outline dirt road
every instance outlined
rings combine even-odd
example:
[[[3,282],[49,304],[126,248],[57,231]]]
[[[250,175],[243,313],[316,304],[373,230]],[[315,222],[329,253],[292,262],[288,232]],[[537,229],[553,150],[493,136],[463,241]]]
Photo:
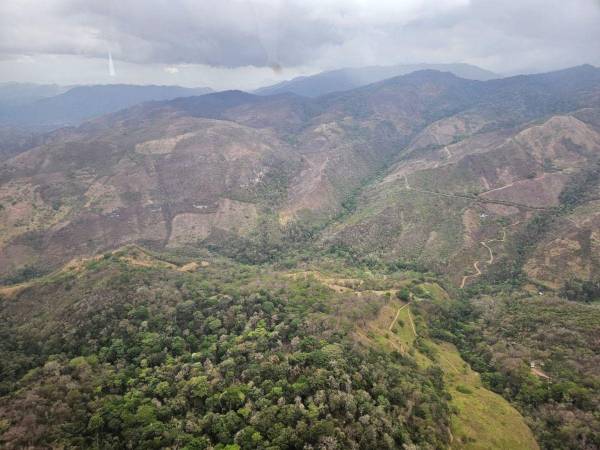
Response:
[[[481,272],[478,266],[479,262],[480,261],[475,261],[473,264],[474,269],[475,267],[476,272],[475,274],[463,276],[460,287],[462,289],[464,288],[465,284],[468,279],[473,277],[477,277],[481,275]]]

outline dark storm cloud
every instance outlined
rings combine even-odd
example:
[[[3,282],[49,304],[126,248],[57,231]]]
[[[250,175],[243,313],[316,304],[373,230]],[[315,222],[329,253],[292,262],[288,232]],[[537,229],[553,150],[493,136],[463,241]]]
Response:
[[[272,66],[326,68],[365,64],[389,64],[405,62],[471,62],[502,72],[559,67],[587,62],[600,65],[600,3],[596,0],[503,0],[289,0],[45,0],[3,0],[0,4],[0,59],[46,55],[72,55],[82,58],[105,57],[110,50],[114,59],[125,63],[177,65],[191,64],[235,68],[246,66],[268,67]]]

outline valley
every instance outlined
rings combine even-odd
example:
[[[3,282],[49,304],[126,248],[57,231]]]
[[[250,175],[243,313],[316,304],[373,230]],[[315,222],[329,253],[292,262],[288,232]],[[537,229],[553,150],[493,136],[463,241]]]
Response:
[[[428,69],[313,96],[227,91],[140,103],[22,141],[1,157],[0,172],[0,441],[5,448],[168,448],[235,450],[259,448],[454,449],[592,449],[600,447],[599,299],[600,259],[600,68],[581,66],[560,71],[479,81]]]

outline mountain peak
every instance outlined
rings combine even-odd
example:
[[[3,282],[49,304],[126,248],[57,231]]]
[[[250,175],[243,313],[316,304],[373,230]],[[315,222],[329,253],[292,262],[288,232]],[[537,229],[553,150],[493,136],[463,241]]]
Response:
[[[461,63],[459,64],[420,64],[385,66],[372,66],[353,68],[346,68],[323,72],[310,76],[303,76],[258,89],[255,93],[261,95],[270,95],[283,92],[291,92],[308,97],[316,97],[336,92],[349,90],[384,80],[415,72],[426,70],[451,73],[458,77],[473,80],[490,80],[498,77],[496,74],[472,65]]]

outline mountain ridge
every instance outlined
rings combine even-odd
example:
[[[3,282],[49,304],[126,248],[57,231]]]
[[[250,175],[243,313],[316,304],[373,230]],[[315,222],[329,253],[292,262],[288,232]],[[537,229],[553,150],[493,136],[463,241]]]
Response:
[[[562,72],[487,81],[465,80],[449,73],[422,71],[315,98],[286,94],[263,96],[234,91],[143,103],[48,133],[0,164],[0,382],[0,442],[8,448],[61,446],[167,446],[254,448],[262,446],[332,448],[559,448],[592,448],[600,435],[597,343],[600,265],[600,69],[579,67]]]
[[[257,224],[268,216],[276,236],[292,223],[331,221],[344,210],[345,199],[359,188],[356,199],[365,193],[363,184],[381,170],[390,181],[380,185],[383,191],[405,188],[406,166],[423,174],[442,170],[448,172],[440,180],[450,176],[453,169],[469,170],[468,181],[442,187],[443,192],[482,202],[466,189],[485,191],[499,187],[490,169],[507,170],[526,182],[529,168],[541,184],[562,178],[535,167],[537,156],[527,155],[520,143],[511,150],[501,141],[537,125],[528,123],[592,106],[600,91],[600,70],[589,66],[554,73],[487,81],[464,80],[448,72],[419,71],[347,91],[310,99],[290,94],[259,96],[237,90],[142,104],[94,119],[75,128],[66,128],[50,134],[35,148],[4,162],[0,177],[5,187],[3,204],[8,205],[17,194],[25,202],[37,197],[38,209],[19,213],[24,225],[8,217],[16,210],[9,204],[1,214],[6,222],[4,246],[0,253],[0,264],[6,274],[43,257],[46,265],[61,252],[59,242],[70,232],[76,241],[93,224],[97,228],[96,252],[111,248],[111,238],[121,245],[138,239],[174,244],[186,233],[192,233],[186,242],[196,241],[192,230],[197,229],[199,239],[218,246],[241,237],[240,246],[257,232]],[[517,154],[522,167],[487,155],[496,147]],[[573,125],[589,140],[594,132],[575,122],[566,120],[556,130],[564,134]],[[489,201],[517,204],[512,197],[504,199],[489,195]],[[474,249],[469,247],[460,251],[451,258],[463,258]],[[428,182],[417,188],[433,191],[442,189]],[[480,160],[492,165],[485,170],[472,165]],[[79,244],[70,255],[89,254]],[[564,145],[560,151],[572,159],[576,156]],[[559,189],[570,175],[566,171],[562,181],[552,189]],[[52,217],[50,228],[37,222]],[[583,83],[565,82],[581,76],[585,78]],[[228,216],[239,223],[226,226]],[[491,146],[483,153],[474,146]],[[547,127],[548,133],[555,133],[554,125]],[[453,155],[465,154],[454,162]],[[80,174],[69,179],[68,173]]]
[[[338,91],[345,91],[386,79],[425,69],[430,69],[442,71],[451,71],[464,78],[483,79],[491,79],[499,76],[493,73],[468,64],[415,64],[411,65],[377,66],[338,69],[319,73],[314,75],[298,77],[293,79],[257,89],[254,92],[260,95],[268,95],[276,93],[290,92],[309,97],[316,97]]]
[[[17,126],[45,130],[71,125],[76,125],[88,119],[129,107],[135,104],[153,100],[165,100],[183,96],[200,95],[211,92],[210,88],[186,88],[175,86],[111,84],[103,85],[86,85],[72,87],[61,93],[36,100],[33,102],[4,108],[0,113],[0,123],[7,125]]]

